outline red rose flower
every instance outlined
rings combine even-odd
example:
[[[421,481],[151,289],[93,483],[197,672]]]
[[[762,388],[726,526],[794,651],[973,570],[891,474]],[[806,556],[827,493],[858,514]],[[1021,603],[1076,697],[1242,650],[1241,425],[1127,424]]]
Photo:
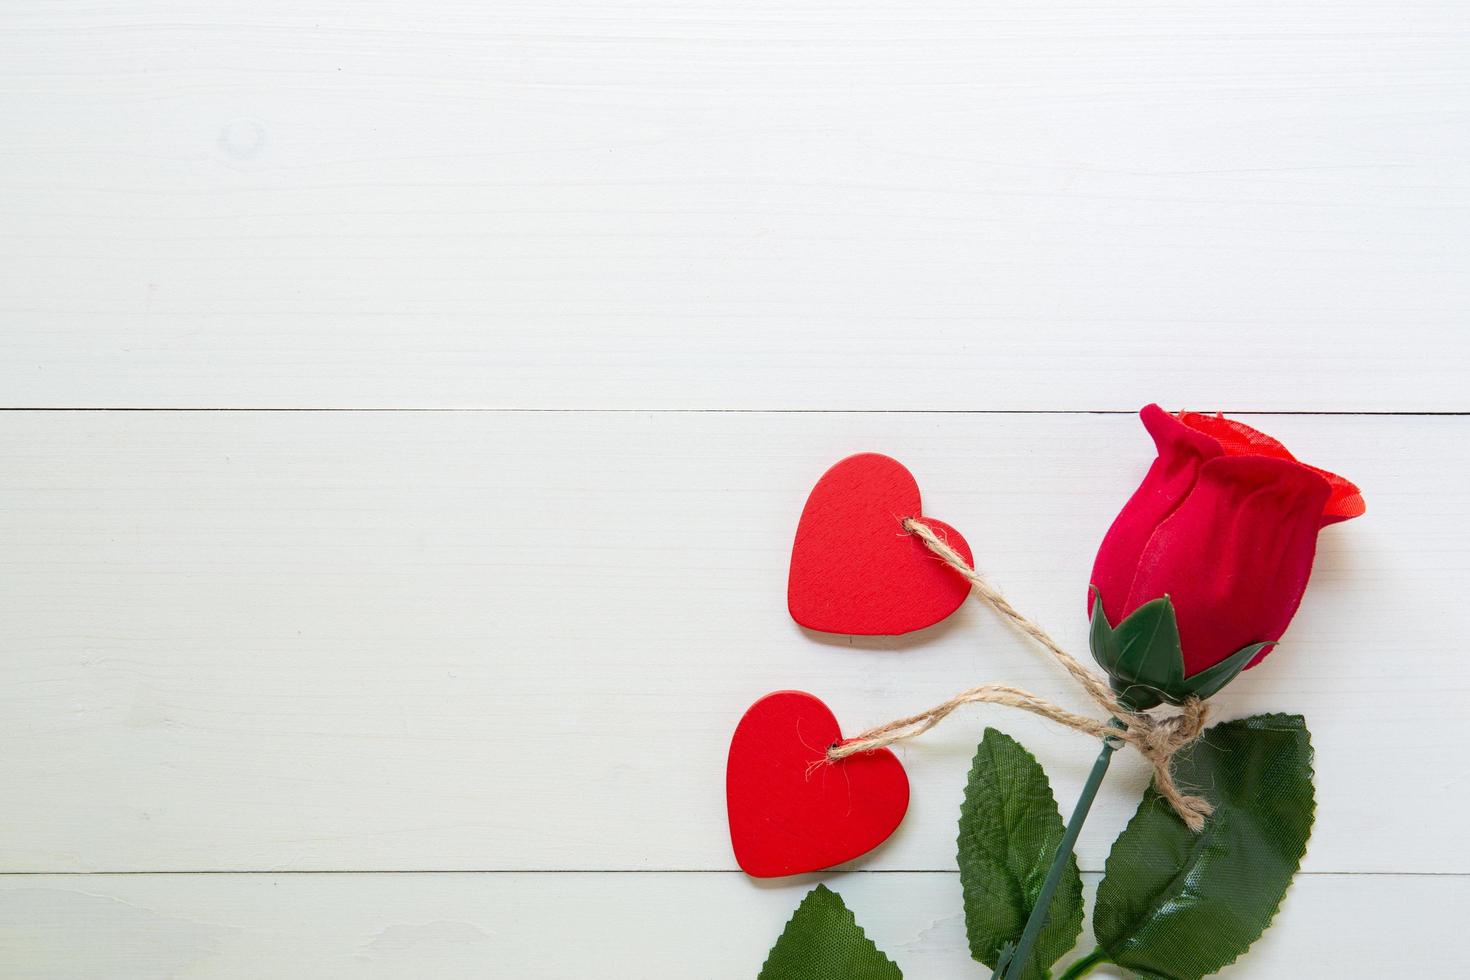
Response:
[[[1115,626],[1147,602],[1169,596],[1177,619],[1184,676],[1194,676],[1253,644],[1278,641],[1297,609],[1308,580],[1320,527],[1361,515],[1366,508],[1357,487],[1341,477],[1300,462],[1278,441],[1241,423],[1221,417],[1184,412],[1174,416],[1151,404],[1139,414],[1157,446],[1158,456],[1139,487],[1110,528],[1099,549],[1091,579],[1106,618]],[[1267,645],[1249,661],[1252,667],[1271,650]]]

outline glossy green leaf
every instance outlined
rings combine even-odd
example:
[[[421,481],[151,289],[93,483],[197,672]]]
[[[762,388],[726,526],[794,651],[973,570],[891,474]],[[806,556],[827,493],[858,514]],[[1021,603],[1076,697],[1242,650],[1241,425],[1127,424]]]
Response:
[[[1095,661],[1111,676],[1115,669],[1119,655],[1118,645],[1112,628],[1105,614],[1100,593],[1093,587],[1093,604],[1090,618],[1089,646]]]
[[[1109,675],[1113,689],[1125,704],[1137,710],[1145,710],[1168,700],[1175,702],[1182,700],[1179,689],[1183,682],[1183,665],[1178,636],[1177,624],[1171,602],[1166,596],[1139,607],[1114,629],[1109,623],[1104,612],[1100,595],[1094,592],[1094,603],[1090,624],[1090,644],[1094,658]]]
[[[1119,699],[1135,710],[1146,710],[1164,702],[1181,704],[1190,697],[1209,698],[1229,684],[1268,643],[1253,644],[1199,673],[1186,677],[1175,612],[1168,596],[1141,605],[1115,629],[1108,623],[1099,594],[1094,590],[1089,639],[1094,658],[1105,670]]]
[[[1112,848],[1098,893],[1094,915],[1094,932],[1108,959],[1141,975],[1159,980],[1196,980],[1234,962],[1267,928],[1298,867],[1311,832],[1315,806],[1310,738],[1302,716],[1273,714],[1232,721],[1208,728],[1197,742],[1174,757],[1175,775],[1183,788],[1204,794],[1217,807],[1201,833],[1191,833],[1151,786],[1138,810]]]
[[[1238,651],[1225,660],[1185,679],[1181,687],[1185,692],[1202,700],[1207,699],[1217,693],[1232,681],[1262,649],[1271,644],[1262,642],[1250,645]]]
[[[1118,659],[1114,671],[1115,687],[1120,698],[1138,708],[1164,700],[1175,700],[1183,679],[1183,663],[1176,618],[1172,603],[1166,596],[1143,604],[1119,624],[1113,634],[1118,651]]]
[[[1004,948],[1019,939],[1065,829],[1046,775],[1034,757],[1008,735],[988,728],[976,753],[966,789],[959,825],[958,854],[967,932],[973,958],[995,968]],[[1082,925],[1081,878],[1073,856],[1054,894],[1047,921],[1031,956],[1022,980],[1041,980],[1048,975],[1047,968],[1073,947]]]
[[[839,895],[823,885],[818,885],[802,901],[769,954],[757,980],[901,980],[902,972],[867,937]]]
[[[1183,679],[1183,669],[1176,615],[1170,599],[1166,596],[1141,605],[1120,624],[1114,632],[1119,651],[1118,668],[1123,671],[1139,677],[1157,677],[1167,682]]]

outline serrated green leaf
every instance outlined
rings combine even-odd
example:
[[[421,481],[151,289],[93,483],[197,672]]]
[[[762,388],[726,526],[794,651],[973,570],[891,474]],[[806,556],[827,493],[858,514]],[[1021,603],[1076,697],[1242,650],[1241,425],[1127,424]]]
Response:
[[[901,980],[902,974],[898,967],[869,940],[838,894],[820,884],[803,899],[770,952],[757,980]]]
[[[1311,830],[1315,808],[1310,735],[1301,716],[1273,714],[1232,721],[1208,728],[1197,742],[1174,756],[1175,775],[1182,786],[1204,794],[1217,807],[1201,833],[1191,832],[1150,786],[1138,810],[1112,848],[1098,893],[1094,915],[1094,932],[1108,959],[1143,976],[1163,980],[1197,980],[1234,962],[1266,930],[1301,861]]]
[[[1262,642],[1250,645],[1238,651],[1225,660],[1185,679],[1181,686],[1184,691],[1202,700],[1207,699],[1217,693],[1232,681],[1262,649],[1271,644]]]
[[[973,958],[995,968],[1004,946],[1018,941],[1038,897],[1052,859],[1064,833],[1064,824],[1044,771],[1033,756],[1008,735],[988,728],[977,750],[961,810],[958,851],[967,933]],[[1047,918],[1021,980],[1044,980],[1049,967],[1073,947],[1082,925],[1081,878],[1073,855],[1054,894]]]

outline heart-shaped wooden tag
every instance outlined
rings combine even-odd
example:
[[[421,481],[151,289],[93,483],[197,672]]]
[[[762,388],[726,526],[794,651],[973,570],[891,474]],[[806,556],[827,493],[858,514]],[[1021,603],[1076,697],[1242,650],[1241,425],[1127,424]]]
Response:
[[[737,862],[748,875],[764,878],[792,875],[828,868],[864,854],[888,838],[906,813],[909,796],[908,780],[900,761],[887,749],[860,753],[831,763],[825,750],[842,739],[837,721],[825,704],[805,692],[781,691],[766,695],[746,710],[732,738],[727,765],[727,801],[731,839]]]
[[[803,627],[824,632],[863,635],[898,635],[937,624],[960,607],[971,589],[968,581],[937,559],[918,538],[902,529],[903,519],[922,515],[919,487],[908,470],[894,459],[874,452],[850,456],[828,469],[811,492],[797,528],[788,581],[788,605],[792,618]],[[973,561],[965,539],[948,524],[926,517],[922,520],[968,561]]]

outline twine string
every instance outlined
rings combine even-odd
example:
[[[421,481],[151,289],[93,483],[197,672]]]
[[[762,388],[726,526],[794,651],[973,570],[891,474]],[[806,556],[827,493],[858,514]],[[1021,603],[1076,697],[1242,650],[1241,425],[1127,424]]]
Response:
[[[970,582],[974,593],[1054,657],[1110,719],[1106,721],[1075,713],[1010,684],[990,683],[971,688],[923,712],[877,726],[828,748],[827,759],[834,762],[852,755],[882,748],[927,732],[959,707],[974,703],[1000,704],[1024,710],[1096,738],[1119,740],[1136,748],[1153,766],[1155,788],[1191,830],[1199,831],[1213,808],[1206,799],[1182,792],[1171,771],[1172,756],[1201,736],[1209,709],[1199,698],[1189,698],[1178,713],[1158,716],[1132,711],[1117,700],[1107,682],[1060,647],[1042,628],[1019,612],[934,530],[916,518],[905,518],[902,527],[919,538],[930,551]]]

